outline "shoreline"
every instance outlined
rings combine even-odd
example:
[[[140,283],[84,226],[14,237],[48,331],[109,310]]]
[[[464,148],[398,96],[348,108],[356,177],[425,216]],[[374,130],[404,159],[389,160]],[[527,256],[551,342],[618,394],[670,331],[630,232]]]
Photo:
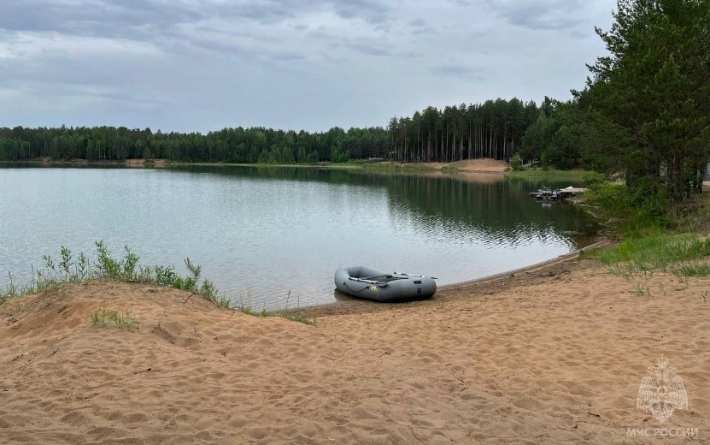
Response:
[[[484,175],[503,179],[510,178],[538,181],[550,180],[555,181],[582,181],[588,176],[600,176],[597,172],[582,170],[556,170],[508,171],[507,162],[484,158],[470,160],[458,161],[449,163],[431,162],[408,163],[387,161],[374,163],[358,162],[346,163],[290,164],[234,163],[206,162],[189,162],[169,161],[165,159],[148,160],[138,159],[130,159],[122,161],[90,161],[83,159],[57,161],[48,159],[15,161],[1,161],[5,164],[30,165],[39,167],[96,168],[108,167],[117,168],[167,169],[185,167],[218,167],[290,168],[334,170],[345,170],[384,175],[428,175],[465,178],[474,175]]]
[[[381,303],[339,295],[341,300],[329,303],[272,311],[268,313],[276,313],[283,311],[311,318],[333,315],[356,314],[380,309],[385,310],[409,306],[413,304],[446,301],[450,300],[452,291],[464,291],[478,293],[495,286],[507,286],[506,289],[533,284],[540,277],[555,276],[554,268],[560,266],[562,271],[569,271],[575,268],[569,264],[578,259],[581,253],[610,246],[615,243],[607,238],[601,238],[593,244],[550,259],[525,266],[474,279],[469,279],[437,287],[437,292],[433,298],[395,303]],[[85,285],[106,282],[103,278],[84,281]],[[34,296],[39,294],[26,294],[18,298],[25,298]],[[59,286],[70,284],[70,282],[59,282]],[[0,305],[4,302],[0,298]]]
[[[583,180],[588,176],[600,176],[597,172],[582,170],[554,170],[508,171],[508,164],[504,161],[483,158],[446,163],[436,162],[418,162],[408,163],[387,161],[383,162],[369,163],[364,162],[338,163],[322,162],[315,164],[273,164],[251,163],[190,162],[170,161],[163,159],[150,160],[136,159],[129,159],[122,161],[91,161],[83,159],[67,160],[50,160],[45,158],[40,159],[17,161],[1,161],[5,164],[30,165],[41,167],[91,168],[96,167],[164,169],[187,167],[236,167],[317,169],[332,170],[346,170],[385,175],[391,174],[400,175],[425,175],[430,174],[448,176],[487,175],[492,177],[526,179],[531,180],[562,180],[578,181]]]
[[[278,164],[244,163],[196,162],[171,161],[164,159],[147,160],[141,159],[128,159],[121,161],[96,160],[92,161],[84,159],[64,160],[54,160],[44,158],[39,159],[16,161],[2,161],[2,163],[19,165],[26,164],[50,167],[57,166],[137,168],[167,168],[193,166],[204,167],[248,167],[271,168],[308,168],[360,170],[377,172],[382,171],[390,171],[399,173],[424,172],[504,174],[507,164],[503,161],[497,161],[489,159],[478,159],[445,163],[436,162],[408,163],[390,161],[373,163],[362,162],[340,163],[321,162],[316,164]]]
[[[611,273],[596,260],[563,260],[519,274],[520,286],[506,276],[492,282],[446,290],[447,298],[400,305],[389,309],[325,314],[310,326],[277,317],[261,318],[223,309],[183,291],[133,283],[101,282],[72,284],[0,305],[0,363],[4,363],[0,383],[4,411],[0,410],[0,429],[9,442],[26,444],[104,442],[119,439],[128,443],[169,442],[202,443],[485,443],[499,441],[502,433],[509,443],[584,444],[592,443],[625,444],[639,441],[628,436],[628,430],[662,428],[651,413],[638,411],[637,397],[650,366],[665,356],[683,380],[690,409],[677,409],[664,425],[669,430],[686,429],[702,442],[710,425],[706,412],[710,407],[709,341],[698,333],[710,330],[709,306],[700,296],[710,279],[702,276],[681,286],[673,274],[657,273],[634,282]],[[103,310],[130,317],[130,328],[91,320]],[[647,443],[668,442],[666,437],[645,439]],[[637,292],[638,283],[647,288],[643,296]]]
[[[423,305],[448,301],[462,297],[461,292],[474,295],[490,294],[495,293],[495,289],[502,288],[508,290],[537,283],[541,278],[554,277],[562,273],[567,273],[578,268],[576,263],[581,253],[610,246],[614,242],[604,237],[593,244],[563,255],[527,266],[479,278],[467,280],[438,287],[437,292],[432,298],[428,299],[397,303],[379,303],[342,296],[342,300],[322,305],[304,307],[297,309],[289,309],[289,311],[310,318],[339,315],[350,315],[383,310],[391,310],[413,306]]]
[[[154,168],[158,169],[165,168],[169,168],[170,162],[164,159],[149,160],[137,159],[127,159],[123,161],[118,161],[100,160],[92,161],[84,159],[62,160],[53,160],[42,158],[44,159],[38,159],[14,161],[0,161],[0,164],[31,165],[41,167],[60,167],[64,166],[71,167],[103,167],[126,168]]]
[[[497,280],[521,273],[528,273],[539,269],[541,270],[563,262],[566,262],[577,258],[581,253],[609,246],[613,244],[611,240],[604,238],[592,244],[563,255],[551,259],[508,271],[503,272],[488,276],[452,284],[441,286],[438,290],[447,290],[460,288]]]
[[[131,168],[155,168],[159,169],[183,166],[212,166],[227,167],[232,166],[285,168],[290,167],[361,170],[377,174],[381,173],[376,168],[371,171],[361,165],[332,164],[328,165],[273,165],[251,164],[216,164],[194,163],[173,164],[162,162],[155,165],[148,165],[144,162],[134,162],[138,160],[116,161],[106,161],[90,162],[85,160],[71,161],[58,161],[36,160],[31,164],[49,165],[98,166],[113,166]],[[554,264],[567,261],[578,256],[580,252],[605,245],[605,240],[599,240],[590,245],[578,250],[527,266],[473,279],[459,277],[463,280],[439,287],[437,295],[453,290],[491,282],[510,276],[545,267]],[[417,173],[435,177],[458,177],[465,181],[468,176],[476,180],[475,175],[482,175],[488,178],[500,178],[499,181],[508,176],[505,172],[469,170],[446,171],[450,164],[433,164],[430,168],[437,170],[420,170],[416,172],[406,172],[397,164],[388,163],[387,165],[396,167],[395,173]],[[332,307],[339,313],[343,307],[358,304],[368,304],[365,300],[345,300],[298,308],[297,313],[330,312]],[[475,164],[486,163],[496,163],[500,166],[499,161],[483,160],[475,160]],[[586,208],[585,210],[597,219],[599,218]],[[15,161],[19,164],[26,164],[26,161]]]

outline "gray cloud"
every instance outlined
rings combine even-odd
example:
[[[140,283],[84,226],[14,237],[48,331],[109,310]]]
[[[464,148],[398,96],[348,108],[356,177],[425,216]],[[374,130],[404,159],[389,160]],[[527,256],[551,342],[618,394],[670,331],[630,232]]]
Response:
[[[380,25],[386,23],[390,18],[390,13],[391,9],[385,1],[371,0],[332,0],[336,12],[340,17],[348,19],[353,18],[361,18],[371,23]]]
[[[208,9],[225,17],[232,18],[251,19],[263,24],[278,23],[286,19],[295,17],[297,11],[303,6],[308,4],[304,2],[294,2],[293,8],[288,7],[288,4],[284,1],[253,1],[253,2],[233,4],[228,2],[218,6],[209,6]]]
[[[388,56],[392,54],[390,50],[381,46],[376,45],[372,45],[364,43],[341,43],[340,46],[346,47],[363,54],[373,56]]]
[[[589,3],[585,0],[524,0],[518,1],[496,0],[486,0],[490,9],[510,22],[515,25],[536,30],[567,30],[577,26],[585,21],[585,12]]]
[[[295,61],[304,60],[305,56],[302,54],[291,52],[281,52],[271,55],[272,58],[276,60],[287,61]]]
[[[140,108],[150,105],[154,106],[165,105],[174,101],[168,96],[155,95],[151,87],[150,72],[145,68],[141,68],[141,63],[146,59],[136,58],[134,64],[127,64],[109,57],[95,55],[90,60],[60,57],[50,57],[26,61],[18,65],[0,59],[0,87],[19,90],[26,89],[44,100],[49,105],[54,97],[66,97],[83,98],[92,102],[103,99],[112,102],[119,101],[135,105]],[[170,78],[162,80],[167,86],[171,83]],[[88,108],[85,112],[90,113],[92,108]],[[142,85],[136,81],[143,81]]]
[[[428,26],[426,20],[421,18],[417,18],[410,21],[409,25],[412,29],[412,33],[416,35],[436,34],[438,32],[437,29],[431,26]]]
[[[438,32],[436,28],[430,26],[426,26],[426,27],[417,28],[412,31],[414,35],[426,35],[437,34]]]
[[[540,100],[545,95],[564,98],[583,84],[586,73],[584,62],[592,62],[603,48],[593,33],[593,25],[606,26],[614,0],[597,0],[583,4],[580,0],[425,0],[402,2],[375,0],[0,0],[0,125],[120,125],[168,130],[205,131],[225,126],[254,125],[313,130],[341,127],[383,125],[393,115],[408,115],[427,106],[480,101],[497,96]]]
[[[5,0],[0,18],[0,29],[15,31],[52,31],[64,34],[130,38],[143,38],[152,32],[166,29],[182,23],[195,23],[206,16],[197,9],[189,8],[173,3],[167,8],[149,1],[133,0],[83,2],[79,4],[44,1],[40,0]]]
[[[392,48],[388,48],[381,42],[375,40],[370,37],[364,38],[352,38],[321,30],[314,30],[308,34],[321,42],[326,43],[331,47],[340,51],[345,50],[350,50],[362,54],[372,56],[396,56],[397,54]],[[332,54],[328,54],[328,59],[335,60]]]
[[[191,46],[211,51],[213,51],[236,56],[251,56],[256,53],[252,50],[248,49],[236,44],[204,39],[195,39],[190,41]]]
[[[468,67],[463,65],[453,64],[444,64],[433,67],[431,71],[433,74],[441,76],[450,76],[471,79],[484,80],[480,69]]]
[[[388,21],[390,8],[386,3],[375,0],[249,0],[245,2],[218,2],[211,0],[196,0],[190,3],[182,1],[158,2],[154,0],[95,0],[78,3],[43,0],[4,0],[3,12],[0,16],[0,29],[19,31],[53,31],[65,34],[129,38],[145,38],[183,24],[197,23],[209,17],[251,20],[264,24],[278,23],[304,13],[333,9],[338,16],[345,19],[361,19],[377,25]]]

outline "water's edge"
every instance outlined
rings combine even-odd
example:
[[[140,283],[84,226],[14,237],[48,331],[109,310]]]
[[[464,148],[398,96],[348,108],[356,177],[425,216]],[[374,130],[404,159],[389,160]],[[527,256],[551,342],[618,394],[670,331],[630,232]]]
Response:
[[[608,239],[601,239],[595,243],[565,255],[561,255],[555,258],[505,272],[449,285],[441,286],[433,298],[417,301],[398,303],[379,303],[351,298],[343,301],[337,301],[332,303],[302,307],[291,311],[295,313],[313,318],[336,315],[348,315],[377,310],[382,310],[406,307],[409,305],[437,301],[448,301],[451,296],[441,297],[441,293],[445,293],[458,290],[463,292],[476,286],[492,285],[498,281],[513,277],[518,274],[536,271],[544,271],[555,266],[561,266],[575,259],[583,252],[603,248],[614,243]],[[540,276],[532,274],[529,278],[525,279],[522,285]],[[504,287],[499,290],[508,290],[521,284]],[[465,298],[469,295],[465,295],[460,298]]]
[[[15,227],[18,232],[0,231],[0,261],[21,282],[34,274],[21,269],[35,260],[23,252],[39,251],[54,242],[78,252],[92,252],[92,240],[102,240],[117,256],[126,243],[148,264],[173,264],[179,271],[181,260],[191,254],[205,267],[205,275],[234,301],[271,309],[281,309],[292,292],[303,307],[328,304],[341,300],[333,291],[332,273],[335,268],[354,264],[395,265],[397,269],[416,271],[439,277],[442,288],[515,270],[528,264],[556,258],[597,242],[597,224],[585,209],[562,205],[539,205],[527,197],[528,181],[506,180],[504,175],[466,181],[447,176],[360,174],[250,168],[228,169],[123,169],[49,170],[12,168],[0,176],[0,186],[9,193],[0,194],[0,209],[8,215],[7,227]],[[61,224],[46,216],[59,215]]]
[[[567,254],[531,265],[488,276],[451,284],[446,285],[439,287],[439,290],[447,290],[470,286],[474,284],[495,280],[504,277],[548,266],[557,262],[564,261],[577,256],[581,253],[586,251],[593,250],[608,246],[613,243],[608,239],[604,238],[591,245],[581,248]]]

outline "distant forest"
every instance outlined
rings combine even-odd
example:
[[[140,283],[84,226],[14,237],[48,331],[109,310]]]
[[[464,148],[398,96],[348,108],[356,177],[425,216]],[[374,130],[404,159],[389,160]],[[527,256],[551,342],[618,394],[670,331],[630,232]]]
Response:
[[[543,169],[553,166],[560,169],[583,167],[606,173],[624,173],[626,185],[634,190],[637,197],[681,201],[701,191],[710,156],[710,0],[619,0],[610,31],[595,30],[607,48],[607,54],[588,66],[589,76],[581,91],[572,90],[572,100],[562,102],[547,98],[540,104],[518,100],[489,100],[482,104],[450,106],[440,109],[430,107],[409,117],[393,117],[386,127],[340,129],[333,128],[323,133],[294,132],[259,128],[229,128],[207,134],[155,133],[149,130],[106,127],[76,128],[0,129],[0,160],[23,160],[44,157],[59,159],[120,160],[138,158],[192,162],[285,163],[346,162],[352,159],[385,158],[408,162],[446,162],[479,158],[507,159],[514,170],[531,161],[537,161]]]
[[[520,149],[526,131],[538,118],[540,110],[534,102],[498,99],[481,104],[453,106],[440,109],[430,107],[409,117],[391,119],[387,127],[353,128],[346,131],[337,127],[324,132],[286,131],[263,128],[227,128],[204,135],[199,133],[153,132],[149,129],[134,129],[109,127],[13,128],[0,128],[0,160],[8,161],[29,160],[44,157],[55,159],[121,160],[142,158],[189,162],[276,163],[346,162],[351,159],[385,158],[409,162],[449,162],[483,157],[501,159],[507,159]]]

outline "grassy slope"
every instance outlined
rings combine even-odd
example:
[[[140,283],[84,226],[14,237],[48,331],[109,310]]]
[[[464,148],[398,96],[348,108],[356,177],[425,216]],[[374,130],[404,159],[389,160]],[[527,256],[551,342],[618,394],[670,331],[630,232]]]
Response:
[[[650,294],[650,290],[643,285],[654,273],[670,273],[678,278],[680,286],[687,286],[689,280],[710,276],[710,239],[706,236],[710,228],[710,196],[706,193],[692,198],[681,206],[647,200],[643,202],[643,197],[631,194],[623,184],[602,182],[592,185],[584,198],[584,204],[593,207],[595,212],[609,219],[607,226],[609,235],[617,238],[621,241],[613,247],[583,254],[585,258],[598,259],[611,273],[636,282],[639,295]]]
[[[548,170],[536,169],[528,169],[521,171],[512,171],[506,172],[506,175],[513,177],[519,177],[523,178],[530,177],[534,178],[567,179],[576,179],[597,178],[604,177],[600,174],[592,171],[580,170],[556,170],[552,169]]]

